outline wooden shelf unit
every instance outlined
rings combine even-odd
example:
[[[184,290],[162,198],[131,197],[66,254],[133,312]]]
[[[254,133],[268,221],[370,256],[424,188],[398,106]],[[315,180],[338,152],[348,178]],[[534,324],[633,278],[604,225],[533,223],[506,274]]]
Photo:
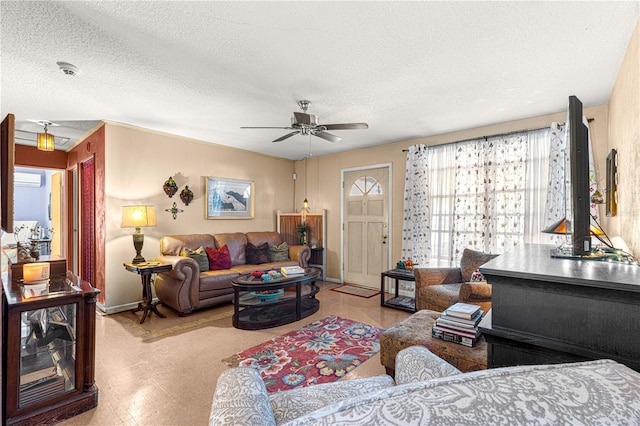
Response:
[[[324,281],[326,277],[326,219],[327,211],[323,209],[321,212],[312,212],[306,213],[306,223],[310,229],[307,235],[307,244],[312,248],[313,254],[309,265],[318,268],[322,271],[321,278]],[[298,225],[302,223],[303,217],[301,212],[285,213],[277,210],[277,230],[280,234],[285,242],[290,245],[300,245],[300,240],[299,235],[296,229]]]

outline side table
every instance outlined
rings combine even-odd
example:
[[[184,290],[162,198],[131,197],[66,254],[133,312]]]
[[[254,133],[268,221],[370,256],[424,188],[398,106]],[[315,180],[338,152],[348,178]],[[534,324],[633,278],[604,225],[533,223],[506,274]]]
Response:
[[[381,306],[393,308],[410,312],[416,312],[415,302],[415,298],[408,297],[399,295],[399,280],[415,282],[415,278],[412,270],[393,269],[381,273]],[[385,295],[386,294],[385,283],[387,277],[395,280],[395,295],[393,298],[386,300]]]
[[[172,270],[172,265],[168,263],[152,262],[145,262],[136,264],[128,262],[123,264],[126,270],[140,275],[143,289],[143,301],[139,303],[137,309],[131,311],[134,313],[143,310],[143,315],[140,321],[140,325],[144,322],[148,314],[151,312],[162,318],[166,318],[166,316],[157,310],[157,304],[153,303],[153,296],[151,288],[151,278],[153,274]]]

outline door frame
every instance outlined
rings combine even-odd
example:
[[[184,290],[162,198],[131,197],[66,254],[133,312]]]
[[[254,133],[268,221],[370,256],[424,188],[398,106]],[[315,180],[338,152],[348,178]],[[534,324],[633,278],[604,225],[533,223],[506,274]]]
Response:
[[[388,226],[388,260],[387,258],[388,265],[392,265],[393,239],[392,222],[393,212],[392,196],[393,194],[392,174],[393,168],[393,163],[381,163],[379,164],[341,169],[341,187],[340,210],[340,221],[341,225],[340,236],[340,283],[344,283],[344,236],[345,226],[344,222],[345,213],[344,209],[345,187],[345,173],[357,171],[363,171],[371,169],[386,168],[388,169],[388,192],[387,196],[388,210],[388,216],[387,220]]]

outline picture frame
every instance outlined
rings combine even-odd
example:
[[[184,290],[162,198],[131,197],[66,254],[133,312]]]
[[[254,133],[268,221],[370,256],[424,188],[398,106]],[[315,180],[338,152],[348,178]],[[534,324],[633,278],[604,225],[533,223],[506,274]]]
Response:
[[[606,188],[605,192],[606,206],[606,216],[612,217],[617,215],[617,197],[618,199],[617,180],[618,177],[617,172],[617,149],[611,149],[606,160]]]
[[[254,182],[249,180],[231,179],[207,176],[205,179],[205,193],[206,197],[205,210],[205,219],[252,219],[254,216]]]

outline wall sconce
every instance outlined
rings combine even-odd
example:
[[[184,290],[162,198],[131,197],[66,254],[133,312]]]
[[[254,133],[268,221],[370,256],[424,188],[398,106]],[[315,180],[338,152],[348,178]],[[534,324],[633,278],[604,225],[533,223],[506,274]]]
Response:
[[[193,192],[189,189],[188,185],[187,184],[180,194],[180,198],[187,207],[193,199],[195,197],[194,196]]]
[[[133,264],[145,262],[145,258],[140,254],[143,247],[144,235],[141,231],[140,227],[149,227],[157,225],[155,211],[153,206],[122,206],[122,217],[121,228],[132,227],[136,229],[133,235],[133,243],[136,251],[136,255],[132,261]]]
[[[53,123],[45,121],[41,123],[44,125],[44,133],[37,133],[37,149],[44,151],[54,151],[54,142],[55,140],[54,135],[47,133],[47,126]]]
[[[178,187],[174,179],[170,176],[164,183],[163,185],[163,189],[167,196],[170,198],[177,192],[178,188]]]

